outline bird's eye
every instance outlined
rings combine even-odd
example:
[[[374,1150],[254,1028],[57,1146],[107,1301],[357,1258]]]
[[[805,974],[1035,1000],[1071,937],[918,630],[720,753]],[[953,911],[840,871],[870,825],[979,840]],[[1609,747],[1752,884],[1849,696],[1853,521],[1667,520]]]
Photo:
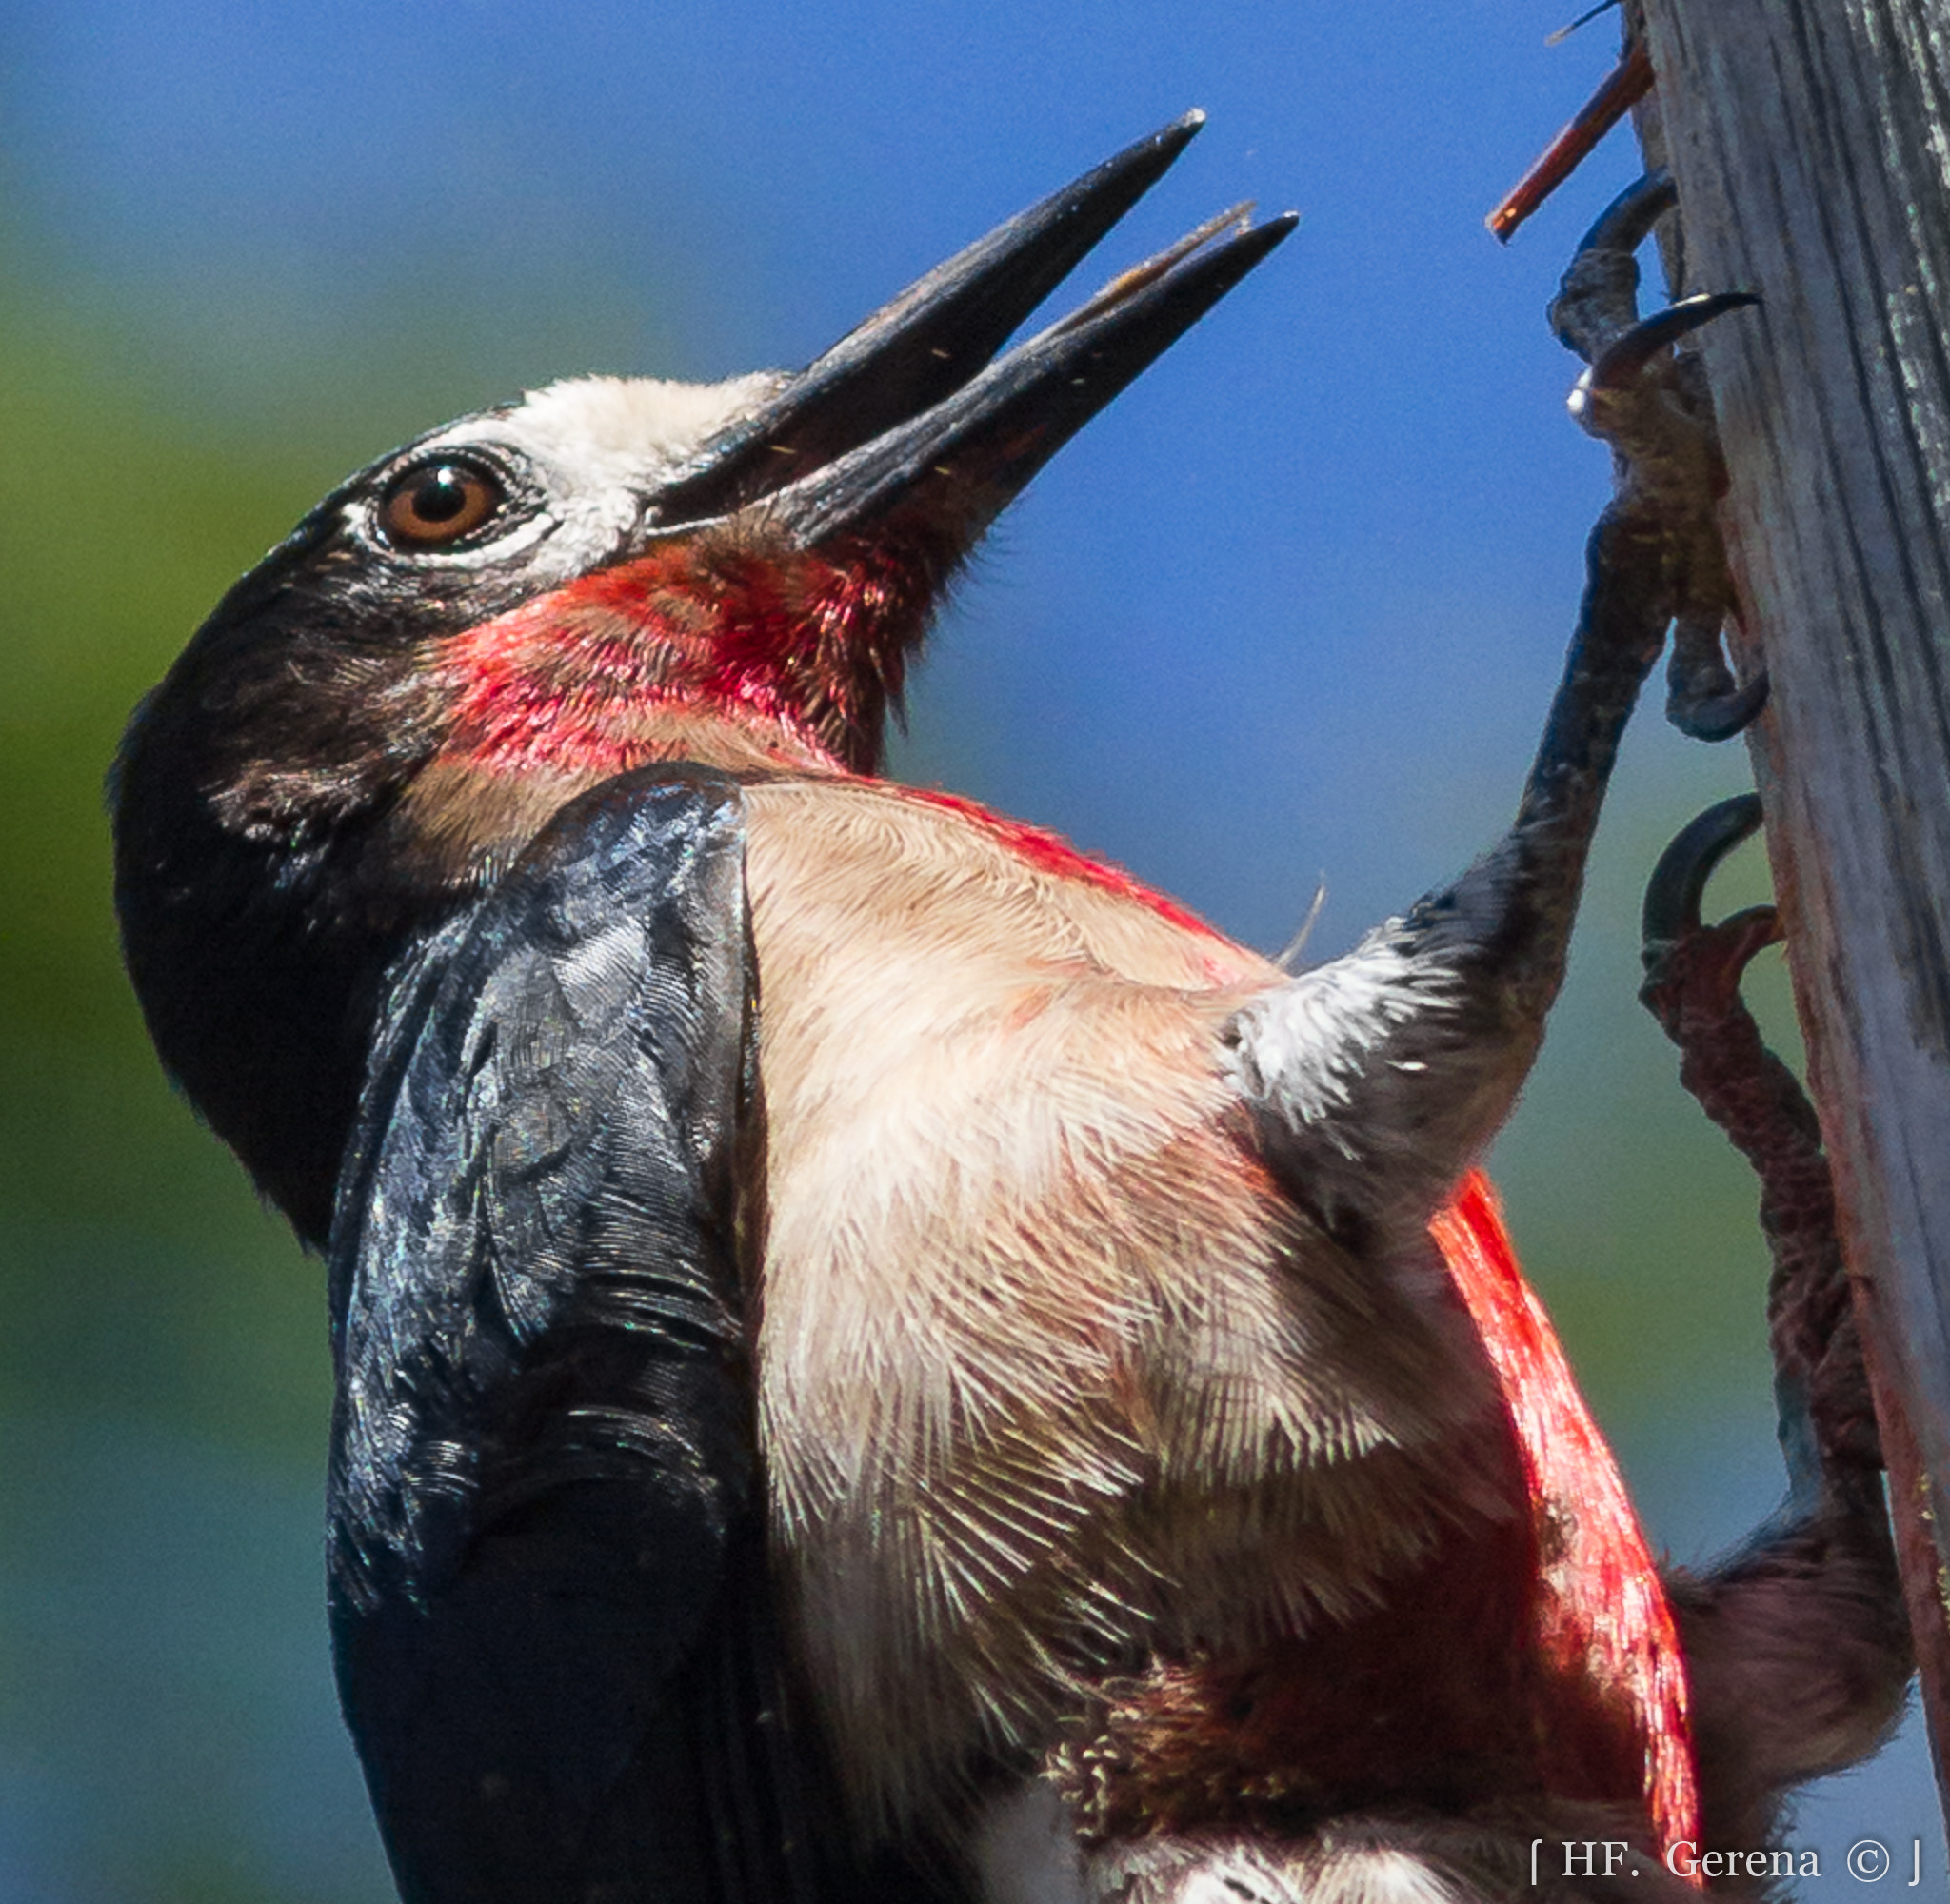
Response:
[[[412,549],[434,548],[449,545],[478,529],[506,505],[506,487],[495,474],[479,465],[455,459],[422,464],[398,476],[384,494],[378,512],[378,522],[388,540],[397,546]]]

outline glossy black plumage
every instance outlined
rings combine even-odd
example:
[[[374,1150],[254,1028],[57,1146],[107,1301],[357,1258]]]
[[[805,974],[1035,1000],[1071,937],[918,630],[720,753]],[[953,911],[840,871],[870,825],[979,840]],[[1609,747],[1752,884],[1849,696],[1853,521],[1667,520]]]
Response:
[[[753,1130],[752,968],[745,916],[742,801],[733,783],[699,768],[628,774],[567,806],[494,891],[413,952],[397,978],[365,1092],[333,1230],[331,1281],[339,1388],[329,1483],[330,1608],[340,1684],[405,1897],[523,1904],[609,1896],[792,1898],[813,1881],[794,1836],[792,1789],[750,1716],[778,1702],[769,1676],[747,1377],[738,1299],[737,1151]]]

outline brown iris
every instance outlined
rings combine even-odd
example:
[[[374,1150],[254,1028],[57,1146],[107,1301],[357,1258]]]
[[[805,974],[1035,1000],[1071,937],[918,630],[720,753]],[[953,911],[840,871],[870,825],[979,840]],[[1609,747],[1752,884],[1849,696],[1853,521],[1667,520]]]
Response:
[[[419,465],[398,477],[385,493],[379,508],[379,524],[389,541],[397,545],[413,548],[435,547],[453,543],[483,526],[507,501],[506,489],[495,475],[476,464],[458,461],[440,461]]]

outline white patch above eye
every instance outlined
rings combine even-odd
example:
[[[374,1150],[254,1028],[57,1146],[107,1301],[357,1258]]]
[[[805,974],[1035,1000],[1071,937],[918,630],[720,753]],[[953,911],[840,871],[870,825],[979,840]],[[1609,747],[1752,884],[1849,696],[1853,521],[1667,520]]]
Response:
[[[718,431],[757,408],[789,380],[786,372],[764,371],[707,385],[595,376],[566,380],[531,392],[507,409],[472,415],[416,442],[395,467],[471,451],[508,454],[539,489],[529,509],[511,519],[505,533],[488,533],[461,547],[414,551],[415,565],[465,569],[515,560],[529,563],[536,589],[557,585],[608,560],[640,522],[643,500]]]
[[[703,386],[656,379],[592,376],[561,381],[529,393],[479,435],[500,439],[583,485],[625,481],[647,486],[679,466],[717,431],[757,407],[788,381],[786,373],[766,370]]]

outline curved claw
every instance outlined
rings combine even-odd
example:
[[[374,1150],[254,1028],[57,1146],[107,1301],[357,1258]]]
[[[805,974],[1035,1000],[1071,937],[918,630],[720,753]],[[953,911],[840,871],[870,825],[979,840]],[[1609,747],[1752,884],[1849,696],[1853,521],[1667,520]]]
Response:
[[[1593,361],[1584,382],[1593,391],[1613,391],[1628,387],[1652,358],[1681,339],[1729,311],[1760,304],[1759,294],[1742,291],[1695,294],[1638,322],[1607,345]]]
[[[1770,690],[1770,681],[1763,668],[1744,684],[1725,692],[1704,693],[1675,687],[1669,693],[1666,711],[1669,724],[1690,739],[1716,744],[1735,737],[1746,729],[1766,706]]]
[[[1766,704],[1770,686],[1765,669],[1761,669],[1744,684],[1737,684],[1721,645],[1719,612],[1680,618],[1676,625],[1668,676],[1666,716],[1670,724],[1690,738],[1714,744],[1733,737],[1749,725]]]
[[[1615,199],[1585,234],[1563,274],[1548,314],[1553,332],[1567,348],[1589,363],[1600,356],[1609,343],[1636,322],[1640,272],[1635,253],[1659,218],[1677,202],[1671,176],[1661,170],[1646,174]]]
[[[1701,909],[1706,883],[1729,852],[1760,829],[1764,816],[1759,795],[1747,793],[1721,802],[1691,821],[1663,851],[1647,884],[1642,918],[1642,958],[1650,984],[1682,940],[1701,930]]]
[[[1659,218],[1677,204],[1677,188],[1669,172],[1659,168],[1644,174],[1618,195],[1591,226],[1577,248],[1580,255],[1601,251],[1632,253],[1651,232]]]

